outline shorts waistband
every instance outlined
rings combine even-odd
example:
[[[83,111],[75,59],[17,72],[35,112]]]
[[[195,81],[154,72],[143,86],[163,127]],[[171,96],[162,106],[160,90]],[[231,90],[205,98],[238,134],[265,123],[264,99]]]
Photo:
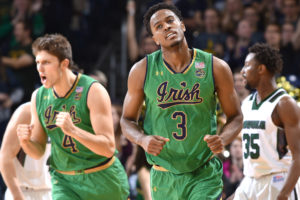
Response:
[[[157,165],[153,165],[153,169],[157,170],[158,171],[168,172],[170,171],[161,166]],[[211,160],[214,156],[213,154],[206,162],[205,164]]]
[[[81,170],[66,171],[56,170],[58,172],[62,174],[69,175],[74,175],[87,174],[92,173],[106,169],[111,166],[114,162],[115,160],[115,156],[114,156],[110,158],[102,163],[101,163],[98,165],[94,167]]]

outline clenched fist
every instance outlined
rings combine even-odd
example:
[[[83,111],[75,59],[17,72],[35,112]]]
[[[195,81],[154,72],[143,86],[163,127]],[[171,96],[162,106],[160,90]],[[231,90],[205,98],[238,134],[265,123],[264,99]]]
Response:
[[[70,115],[68,112],[60,112],[56,117],[56,125],[61,128],[63,132],[67,135],[71,136],[71,135],[73,131],[75,126],[74,125]]]
[[[216,154],[221,153],[224,149],[224,144],[222,138],[218,135],[205,135],[204,140],[207,144],[207,145],[214,154]]]
[[[33,127],[33,125],[27,124],[19,124],[17,127],[17,133],[20,143],[26,143],[30,141],[32,131]]]

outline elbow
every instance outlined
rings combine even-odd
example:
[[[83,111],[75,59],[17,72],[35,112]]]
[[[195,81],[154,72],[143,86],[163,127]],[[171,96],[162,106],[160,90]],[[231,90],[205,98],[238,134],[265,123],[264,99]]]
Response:
[[[115,148],[115,143],[113,140],[111,143],[110,141],[110,145],[109,143],[107,154],[106,157],[110,158],[110,157],[114,156],[116,147]]]

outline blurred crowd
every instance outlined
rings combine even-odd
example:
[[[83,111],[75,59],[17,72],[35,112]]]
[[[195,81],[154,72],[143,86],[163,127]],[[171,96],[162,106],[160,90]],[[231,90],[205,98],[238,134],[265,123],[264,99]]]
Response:
[[[110,69],[111,64],[110,55],[115,55],[116,65],[125,67],[126,74],[135,62],[159,48],[147,33],[143,24],[143,15],[149,7],[161,1],[157,0],[131,0],[127,1],[91,0],[0,0],[0,144],[8,121],[14,109],[22,103],[29,101],[33,90],[40,86],[40,82],[31,50],[31,45],[34,39],[46,33],[61,33],[69,39],[73,47],[74,60],[85,73],[93,76],[108,88],[109,92],[118,91],[118,94],[112,97],[112,101],[118,103],[113,106],[113,113],[115,124],[115,135],[120,159],[124,165],[130,178],[132,199],[139,199],[139,193],[143,192],[145,200],[150,198],[145,185],[149,172],[142,150],[133,145],[122,136],[119,123],[122,107],[122,102],[126,90],[119,91],[118,84],[111,84],[114,80],[110,77],[118,77],[121,69],[117,67]],[[244,87],[242,79],[239,73],[248,52],[248,48],[255,43],[264,42],[278,49],[282,55],[283,61],[283,70],[281,75],[295,87],[300,87],[300,5],[299,0],[164,0],[168,3],[174,4],[181,10],[186,28],[186,36],[190,48],[198,48],[211,53],[227,62],[234,73],[235,87],[241,99],[245,98],[249,93]],[[242,178],[242,148],[240,139],[236,139],[228,148],[229,156],[223,156],[224,164],[224,197],[229,196]],[[5,186],[2,182],[0,194],[4,194]],[[127,60],[122,59],[120,55],[126,55]]]

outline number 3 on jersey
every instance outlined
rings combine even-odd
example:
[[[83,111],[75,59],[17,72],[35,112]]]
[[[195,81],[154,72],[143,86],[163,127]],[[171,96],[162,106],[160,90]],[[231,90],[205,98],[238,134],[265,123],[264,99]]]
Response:
[[[250,156],[251,159],[257,159],[260,155],[260,148],[258,144],[257,144],[255,140],[260,138],[258,133],[250,134],[244,133],[243,136],[243,141],[245,141],[245,147],[244,158],[246,159]]]
[[[172,136],[177,140],[184,140],[186,138],[187,134],[187,130],[186,126],[187,118],[185,113],[181,111],[177,111],[172,114],[172,119],[174,120],[178,120],[179,117],[180,121],[177,125],[177,128],[182,130],[180,135],[178,132],[172,132]]]

